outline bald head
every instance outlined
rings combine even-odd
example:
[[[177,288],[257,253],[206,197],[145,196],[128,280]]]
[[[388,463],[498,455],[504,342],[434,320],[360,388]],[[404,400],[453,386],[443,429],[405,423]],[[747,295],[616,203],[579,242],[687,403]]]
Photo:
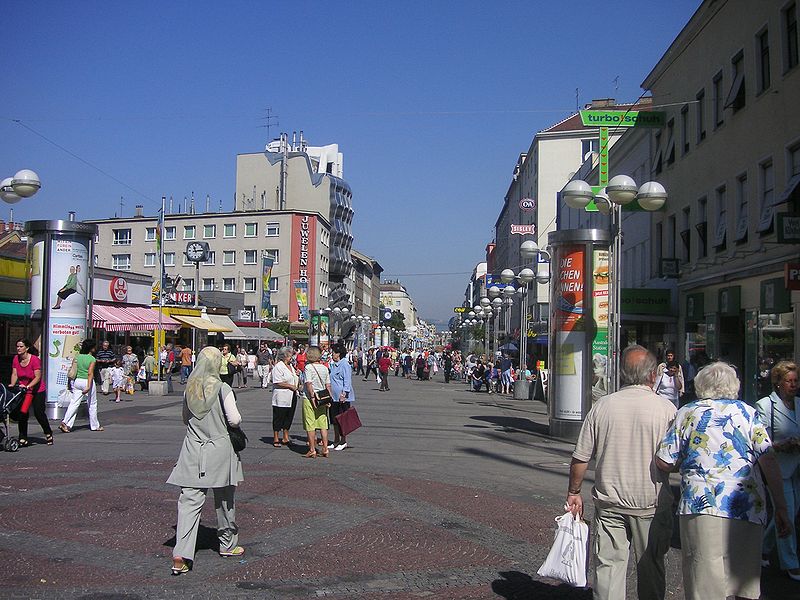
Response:
[[[656,357],[644,347],[637,345],[631,345],[624,350],[622,356],[620,370],[620,377],[622,385],[647,385],[652,386],[655,381],[655,373],[657,365]]]

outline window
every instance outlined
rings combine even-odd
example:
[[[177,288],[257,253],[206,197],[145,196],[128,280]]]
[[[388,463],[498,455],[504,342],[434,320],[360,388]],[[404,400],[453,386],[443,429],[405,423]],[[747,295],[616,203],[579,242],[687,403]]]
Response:
[[[696,118],[696,143],[698,144],[706,138],[705,121],[705,93],[704,89],[698,92],[696,96],[697,103]]]
[[[725,102],[724,108],[731,107],[735,113],[745,106],[745,87],[744,64],[744,58],[743,51],[739,51],[732,60],[732,84]]]
[[[737,177],[737,220],[736,229],[734,237],[734,241],[738,243],[743,243],[747,241],[748,225],[748,205],[747,182],[747,174],[745,173]]]
[[[683,146],[682,153],[684,155],[689,152],[690,146],[689,136],[688,113],[688,105],[684,105],[681,110],[681,138]]]
[[[195,283],[193,278],[188,278],[190,279],[183,279],[182,282],[183,284],[182,291],[191,292],[195,291],[194,290],[194,283]]]
[[[700,258],[706,257],[708,252],[707,243],[707,197],[703,197],[698,200],[698,223],[694,226],[698,234],[698,253]]]
[[[269,291],[272,292],[278,292],[278,278],[276,277],[271,277],[269,281]]]
[[[723,98],[722,93],[723,75],[721,71],[714,76],[712,89],[713,93],[712,104],[713,102],[713,111],[714,129],[718,128],[724,122],[723,109]]]
[[[258,223],[245,223],[245,237],[256,237],[258,229]]]
[[[164,255],[164,265],[167,266],[174,266],[175,264],[175,252],[165,252]]]
[[[674,163],[675,159],[675,145],[674,128],[675,122],[673,117],[667,121],[667,140],[665,153],[666,163],[669,165]]]
[[[201,291],[213,291],[214,289],[215,282],[214,278],[202,278]]]
[[[726,247],[727,218],[726,209],[726,186],[720,186],[716,191],[717,212],[718,214],[713,244],[717,251],[723,251]]]
[[[682,259],[687,263],[691,262],[691,230],[690,226],[691,218],[691,212],[690,207],[683,208],[680,236],[683,243]]]
[[[266,237],[274,237],[280,235],[280,223],[270,222],[272,223],[266,223]]]
[[[244,287],[243,292],[256,292],[256,277],[245,277],[243,281],[244,283]]]
[[[130,270],[131,257],[130,254],[113,254],[112,257],[112,268],[118,270]]]
[[[267,256],[273,259],[273,264],[279,264],[280,254],[278,249],[267,249],[264,251],[266,255]]]
[[[653,160],[653,171],[656,175],[661,173],[663,169],[661,141],[661,131],[656,131],[654,135],[655,139],[654,144],[656,151]]]
[[[784,66],[784,73],[798,65],[798,39],[797,12],[796,3],[793,2],[784,9],[782,13],[782,23]]]
[[[208,266],[213,266],[215,263],[215,251],[209,251],[207,261],[201,264]]]
[[[128,229],[113,229],[113,245],[131,245],[131,231],[128,227]]]
[[[675,215],[670,215],[667,220],[667,251],[666,249],[667,258],[676,258],[676,234],[677,232],[676,219]]]
[[[758,35],[756,39],[757,63],[757,73],[758,93],[761,93],[770,87],[771,83],[770,62],[769,37],[768,30],[765,30]]]
[[[760,203],[761,215],[758,227],[758,232],[763,235],[771,233],[773,229],[773,223],[774,209],[773,205],[774,197],[774,172],[772,160],[770,158],[759,165],[759,181],[761,193]]]
[[[592,138],[588,139],[581,140],[581,162],[585,161],[590,157],[592,152],[599,153],[599,138]]]
[[[144,253],[144,267],[155,267],[157,262],[157,258],[156,253]]]
[[[235,291],[235,278],[223,278],[223,291]]]
[[[216,234],[216,225],[213,224],[209,225],[203,225],[203,239],[211,239],[215,238]]]
[[[236,260],[236,252],[232,250],[223,251],[223,265],[231,265],[235,264]]]
[[[145,230],[145,241],[155,241],[156,239],[156,227],[147,227]]]
[[[224,238],[236,238],[236,224],[224,224]]]
[[[787,175],[789,179],[800,174],[800,142],[794,146],[789,148],[787,154]]]
[[[164,227],[164,240],[168,241],[172,241],[176,239],[176,227],[174,226]]]
[[[658,222],[660,223],[656,223],[655,246],[656,274],[660,271],[661,266],[661,262],[663,255],[663,223]]]
[[[184,226],[183,237],[184,240],[194,240],[196,237],[196,226],[192,225]]]
[[[257,250],[244,250],[244,264],[249,265],[257,264]]]

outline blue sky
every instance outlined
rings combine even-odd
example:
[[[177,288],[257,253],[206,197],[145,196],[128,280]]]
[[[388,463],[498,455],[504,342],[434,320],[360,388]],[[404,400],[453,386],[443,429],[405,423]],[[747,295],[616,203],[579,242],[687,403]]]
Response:
[[[354,191],[354,247],[379,260],[389,278],[399,278],[408,288],[423,318],[446,320],[461,301],[470,271],[483,256],[519,153],[526,151],[535,133],[566,116],[579,103],[610,96],[629,101],[641,95],[639,85],[698,6],[700,0],[581,2],[368,1],[342,2],[47,2],[8,0],[4,3],[3,68],[5,86],[0,114],[0,173],[4,178],[25,167],[36,170],[44,185],[37,196],[14,205],[15,219],[61,218],[74,209],[80,219],[113,217],[123,196],[125,215],[142,203],[148,215],[157,211],[161,196],[212,198],[212,205],[233,206],[236,153],[260,151],[268,140],[263,117],[270,106],[280,125],[270,133],[301,131],[313,146],[337,142],[344,155],[344,175]],[[1,204],[0,218],[9,219],[8,205]]]

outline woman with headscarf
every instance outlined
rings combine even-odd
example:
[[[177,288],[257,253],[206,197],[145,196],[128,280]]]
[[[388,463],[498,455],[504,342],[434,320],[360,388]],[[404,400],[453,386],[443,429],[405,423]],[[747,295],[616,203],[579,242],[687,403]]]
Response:
[[[329,455],[328,446],[328,424],[327,405],[317,405],[315,400],[318,392],[325,390],[331,394],[331,383],[329,371],[325,366],[319,363],[321,353],[319,347],[313,346],[306,351],[307,363],[305,369],[305,396],[303,402],[303,418],[304,428],[307,434],[309,451],[304,455],[307,459],[317,457],[316,442],[316,430],[320,430],[322,440],[319,454],[326,459]]]
[[[352,370],[344,355],[345,351],[343,347],[336,345],[332,347],[332,361],[330,367],[330,381],[331,393],[333,401],[331,407],[330,414],[334,430],[334,440],[333,444],[334,450],[339,451],[347,448],[346,436],[342,432],[340,427],[335,417],[351,408],[351,403],[355,401],[355,396],[352,384]]]
[[[761,475],[765,478],[774,502],[777,528],[780,536],[789,535],[791,528],[781,485],[780,472],[768,435],[754,408],[737,399],[740,385],[735,370],[725,363],[715,362],[702,369],[694,379],[698,399],[679,409],[655,456],[656,467],[667,472],[678,470],[681,476],[681,493],[678,509],[685,594],[687,600],[721,600],[729,596],[756,599],[760,597],[760,559],[762,530],[766,515],[766,498]]]
[[[774,391],[769,395],[759,400],[756,405],[761,420],[768,432],[780,468],[783,491],[786,502],[789,518],[793,523],[800,507],[800,423],[797,419],[800,415],[800,400],[796,396],[798,389],[798,366],[793,362],[781,361],[771,369],[770,377]],[[774,518],[765,529],[762,562],[766,562],[777,542],[778,554],[781,569],[786,571],[789,577],[796,581],[800,581],[800,563],[798,559],[796,531],[787,537],[776,539]]]
[[[276,351],[276,362],[271,374],[273,383],[272,406],[273,413],[272,420],[274,438],[273,445],[276,449],[281,447],[281,433],[283,445],[290,445],[289,431],[296,411],[297,394],[299,387],[299,377],[291,363],[293,358],[294,351],[289,345]]]
[[[173,553],[172,575],[180,575],[192,569],[201,513],[208,489],[213,489],[217,520],[220,555],[224,557],[237,557],[244,554],[244,548],[238,545],[238,530],[235,520],[234,494],[237,485],[244,479],[239,455],[233,450],[227,427],[240,427],[241,419],[231,387],[220,379],[221,352],[217,348],[208,346],[197,355],[195,367],[188,379],[184,394],[183,417],[187,430],[178,460],[167,482],[180,487],[175,547]]]

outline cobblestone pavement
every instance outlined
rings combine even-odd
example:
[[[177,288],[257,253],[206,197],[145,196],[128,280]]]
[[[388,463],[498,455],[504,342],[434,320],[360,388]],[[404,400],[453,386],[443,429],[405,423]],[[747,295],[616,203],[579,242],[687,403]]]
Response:
[[[461,384],[390,379],[391,392],[378,393],[377,384],[356,379],[357,405],[365,427],[350,436],[351,447],[326,459],[307,460],[298,413],[293,432],[293,447],[272,448],[270,394],[262,389],[237,390],[250,444],[243,454],[245,477],[236,494],[240,542],[248,551],[242,559],[222,558],[215,552],[215,518],[211,500],[205,508],[193,572],[177,578],[169,575],[178,490],[165,484],[183,438],[179,393],[156,399],[138,393],[132,401],[115,404],[101,396],[100,418],[106,432],[90,432],[84,421],[72,434],[57,433],[54,447],[39,443],[17,453],[0,453],[0,598],[82,598],[86,599],[217,598],[439,599],[540,598],[590,599],[591,591],[573,589],[536,576],[553,540],[554,518],[561,513],[572,445],[548,437],[544,405],[496,395],[471,393]],[[799,587],[777,572],[765,571],[763,598],[800,598]],[[679,550],[668,554],[668,599],[683,599]],[[628,597],[635,598],[635,575],[630,574]]]

